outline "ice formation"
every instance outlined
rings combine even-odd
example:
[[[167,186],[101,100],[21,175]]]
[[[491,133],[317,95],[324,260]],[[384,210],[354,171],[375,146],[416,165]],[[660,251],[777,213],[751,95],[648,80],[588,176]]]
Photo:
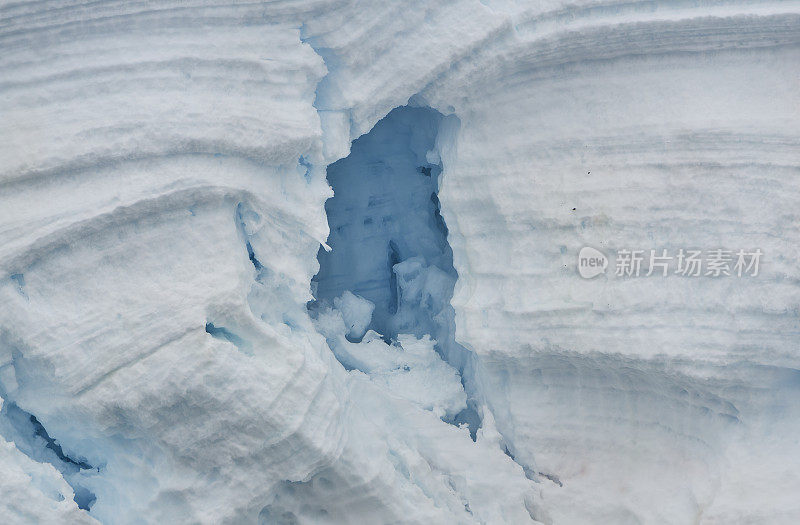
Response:
[[[671,523],[797,523],[800,519],[800,317],[798,199],[800,195],[800,5],[775,0],[694,2],[321,1],[274,2],[25,0],[0,4],[0,521],[7,523]],[[576,254],[586,245],[607,253],[626,248],[759,248],[765,255],[760,275],[750,278],[615,277],[611,271],[585,281],[576,272]]]

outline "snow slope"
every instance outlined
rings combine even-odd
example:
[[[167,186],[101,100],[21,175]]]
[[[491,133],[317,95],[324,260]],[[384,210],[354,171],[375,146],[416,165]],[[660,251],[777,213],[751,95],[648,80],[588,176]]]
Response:
[[[800,321],[798,198],[800,135],[800,4],[780,1],[648,2],[379,2],[41,1],[0,4],[0,252],[0,512],[10,522],[157,523],[797,523]],[[748,278],[579,278],[576,255],[585,244],[601,249],[760,248],[765,255],[760,275]],[[367,219],[398,225],[372,231]]]

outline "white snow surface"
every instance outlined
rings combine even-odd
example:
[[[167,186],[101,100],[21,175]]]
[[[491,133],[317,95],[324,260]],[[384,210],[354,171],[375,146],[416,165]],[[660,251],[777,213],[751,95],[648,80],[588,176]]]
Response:
[[[279,1],[5,1],[0,4],[0,447],[0,514],[4,523],[300,523],[794,524],[800,522],[800,46],[800,3],[771,0],[669,1]],[[397,106],[429,106],[444,115],[426,162],[441,166],[437,190],[455,270],[455,339],[471,357],[465,369],[426,335],[402,333],[389,345],[369,325],[374,305],[350,292],[309,316],[318,249],[328,240],[326,166],[349,155],[351,144]],[[586,245],[601,249],[760,248],[765,255],[757,278],[578,277],[575,256]],[[450,424],[471,398],[483,421],[473,440],[466,425]],[[79,491],[94,495],[89,509],[78,509]]]

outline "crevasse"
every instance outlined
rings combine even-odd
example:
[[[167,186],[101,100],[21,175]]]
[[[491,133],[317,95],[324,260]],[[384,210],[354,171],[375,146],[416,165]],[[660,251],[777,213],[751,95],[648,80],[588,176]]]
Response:
[[[455,341],[454,311],[450,303],[458,276],[453,264],[453,254],[447,239],[448,229],[440,213],[438,193],[443,168],[439,146],[452,135],[439,133],[442,126],[448,129],[459,126],[455,116],[445,116],[429,107],[408,106],[395,108],[369,132],[353,142],[350,155],[328,166],[327,177],[335,195],[325,205],[330,229],[328,241],[331,251],[319,248],[320,271],[311,281],[315,299],[309,306],[313,314],[326,307],[336,306],[350,322],[348,341],[360,342],[368,330],[374,330],[388,344],[397,343],[401,334],[433,338],[435,351],[459,373],[467,396],[467,408],[446,417],[451,423],[468,425],[473,436],[480,424],[471,384],[472,355]],[[333,350],[345,366],[366,371],[360,361]],[[345,300],[349,292],[365,300],[360,303]],[[355,310],[363,310],[369,318],[356,320]]]

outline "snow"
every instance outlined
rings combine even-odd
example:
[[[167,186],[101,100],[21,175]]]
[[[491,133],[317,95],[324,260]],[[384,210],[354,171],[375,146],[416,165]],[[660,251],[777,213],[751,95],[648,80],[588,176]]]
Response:
[[[561,2],[466,1],[218,3],[212,0],[71,2],[22,2],[0,5],[0,513],[6,523],[797,523],[800,517],[798,298],[798,137],[800,8],[788,2]],[[612,266],[589,281],[577,274],[577,255],[586,245],[608,256],[621,249],[762,249],[765,259],[757,277],[617,277]]]

